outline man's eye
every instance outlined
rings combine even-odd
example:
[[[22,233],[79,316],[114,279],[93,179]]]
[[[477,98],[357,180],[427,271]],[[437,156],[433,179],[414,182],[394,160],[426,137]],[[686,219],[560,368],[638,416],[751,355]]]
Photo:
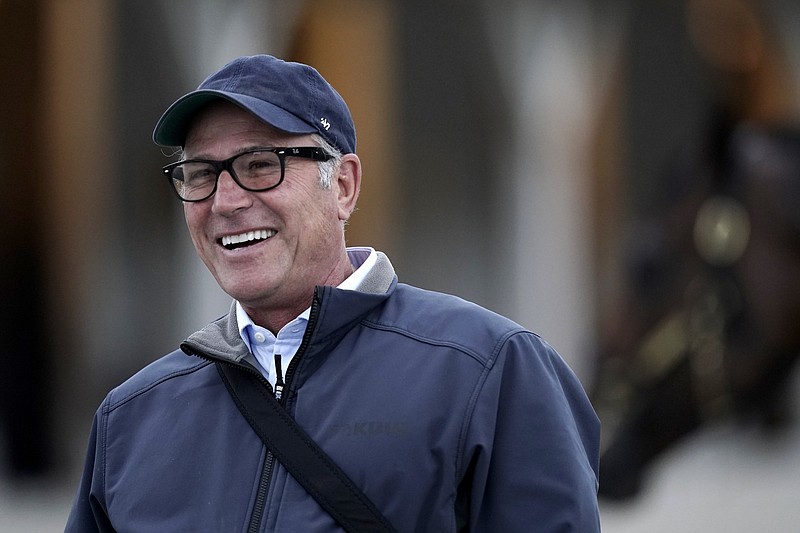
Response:
[[[252,171],[266,170],[270,170],[279,167],[279,162],[276,157],[264,156],[258,156],[252,158],[248,163],[248,169]]]
[[[188,184],[195,186],[215,180],[215,174],[212,168],[207,167],[188,170],[184,172],[184,181]]]
[[[251,174],[256,174],[271,173],[280,168],[280,161],[277,155],[272,152],[253,152],[242,155],[234,164],[237,173],[246,175]]]
[[[269,168],[275,166],[275,162],[265,159],[257,159],[250,162],[249,168],[254,169],[258,169]]]

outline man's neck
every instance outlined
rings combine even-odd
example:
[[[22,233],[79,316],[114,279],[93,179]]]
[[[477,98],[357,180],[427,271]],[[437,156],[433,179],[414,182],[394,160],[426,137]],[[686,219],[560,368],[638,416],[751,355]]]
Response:
[[[296,303],[292,303],[282,307],[251,305],[241,302],[242,307],[255,324],[267,329],[275,335],[287,324],[295,319],[311,306],[313,299],[314,288],[311,288],[306,297],[297,299]],[[353,273],[355,269],[348,259],[346,263],[342,263],[339,267],[332,270],[326,280],[316,285],[323,285],[338,286]]]

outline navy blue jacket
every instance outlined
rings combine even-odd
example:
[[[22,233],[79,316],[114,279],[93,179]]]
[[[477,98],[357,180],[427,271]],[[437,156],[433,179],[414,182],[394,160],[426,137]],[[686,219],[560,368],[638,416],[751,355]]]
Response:
[[[399,284],[387,259],[381,254],[381,266],[360,292],[317,287],[305,339],[288,370],[282,401],[286,409],[347,473],[400,532],[600,532],[597,492],[599,422],[578,380],[556,352],[539,337],[507,319],[456,297]],[[155,361],[108,394],[96,413],[83,475],[66,531],[171,532],[333,532],[341,529],[269,453],[234,405],[212,361],[220,359],[242,365],[254,360],[239,335],[234,311],[188,338],[181,349]]]

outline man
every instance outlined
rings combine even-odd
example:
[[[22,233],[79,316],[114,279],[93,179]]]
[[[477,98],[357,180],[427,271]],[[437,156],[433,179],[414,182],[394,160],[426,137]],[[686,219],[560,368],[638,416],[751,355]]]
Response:
[[[354,126],[345,102],[313,68],[263,55],[235,59],[175,103],[163,114],[153,134],[156,144],[183,147],[182,159],[164,168],[183,203],[188,228],[198,253],[221,287],[234,299],[229,314],[189,337],[178,350],[154,362],[107,395],[95,417],[87,462],[66,531],[342,531],[340,526],[267,449],[240,412],[222,380],[218,365],[264,375],[263,392],[278,397],[282,407],[354,482],[397,531],[598,532],[597,485],[599,423],[577,379],[551,347],[515,323],[456,297],[430,292],[399,283],[387,256],[370,248],[345,248],[344,227],[355,206],[362,177]]]

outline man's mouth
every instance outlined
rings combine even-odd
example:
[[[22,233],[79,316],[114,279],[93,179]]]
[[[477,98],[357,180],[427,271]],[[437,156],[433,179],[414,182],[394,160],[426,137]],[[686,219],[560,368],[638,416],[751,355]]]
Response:
[[[228,250],[232,250],[252,245],[258,242],[268,239],[276,234],[276,230],[269,230],[263,229],[261,230],[257,230],[245,232],[240,234],[223,236],[220,240],[221,245]]]

